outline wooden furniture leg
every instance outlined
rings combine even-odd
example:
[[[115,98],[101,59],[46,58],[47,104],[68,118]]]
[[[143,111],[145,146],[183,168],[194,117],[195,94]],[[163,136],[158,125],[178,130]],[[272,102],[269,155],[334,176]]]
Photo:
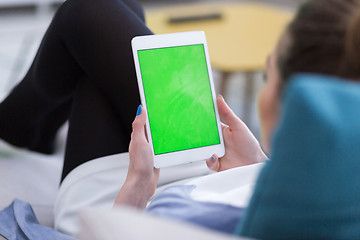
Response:
[[[226,87],[228,83],[228,79],[230,75],[230,72],[223,72],[222,70],[221,75],[221,79],[218,91],[218,94],[221,94],[226,100],[225,95],[226,97]]]
[[[253,113],[252,112],[252,106],[255,88],[255,72],[250,71],[244,73],[245,77],[245,83],[243,91],[244,91],[243,111],[242,114],[242,119],[250,128]]]

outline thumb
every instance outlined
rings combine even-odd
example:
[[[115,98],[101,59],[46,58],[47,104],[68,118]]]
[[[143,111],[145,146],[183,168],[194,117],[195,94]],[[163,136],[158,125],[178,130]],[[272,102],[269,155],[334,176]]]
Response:
[[[241,122],[242,121],[238,118],[227,104],[222,96],[221,95],[217,98],[217,102],[219,114],[230,128],[234,128],[235,126]]]
[[[207,163],[208,168],[214,171],[219,171],[220,167],[220,164],[218,156],[215,153],[212,157],[206,160],[206,165]]]
[[[146,117],[146,113],[141,105],[138,106],[140,107],[138,107],[135,119],[132,124],[132,128],[133,132],[132,133],[133,137],[137,138],[138,137],[145,136],[145,131]]]

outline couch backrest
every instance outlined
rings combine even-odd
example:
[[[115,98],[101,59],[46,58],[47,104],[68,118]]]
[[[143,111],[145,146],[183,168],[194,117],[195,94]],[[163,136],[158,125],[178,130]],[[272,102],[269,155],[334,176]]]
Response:
[[[360,84],[329,76],[301,74],[294,76],[286,88],[283,97],[283,112],[273,140],[273,152],[271,158],[260,174],[253,196],[244,218],[238,227],[237,234],[260,239],[360,239]]]

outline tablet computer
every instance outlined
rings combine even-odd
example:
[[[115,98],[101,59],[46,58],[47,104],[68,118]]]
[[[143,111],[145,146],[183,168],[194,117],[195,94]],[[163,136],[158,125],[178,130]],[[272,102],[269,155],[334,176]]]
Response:
[[[175,165],[210,158],[214,153],[221,157],[225,153],[220,121],[217,108],[215,92],[205,34],[200,31],[192,32],[142,36],[133,38],[132,47],[138,83],[142,106],[146,109],[147,113],[146,127],[148,139],[154,155],[154,166],[157,168]]]

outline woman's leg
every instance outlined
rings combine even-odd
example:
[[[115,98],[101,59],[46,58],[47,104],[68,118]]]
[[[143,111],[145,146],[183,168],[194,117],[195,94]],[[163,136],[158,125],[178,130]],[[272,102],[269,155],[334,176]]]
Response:
[[[127,151],[131,130],[131,125],[139,100],[138,91],[130,43],[132,38],[137,35],[153,34],[145,26],[141,8],[135,1],[107,0],[68,0],[59,9],[46,33],[33,63],[28,73],[24,79],[0,105],[0,124],[1,128],[0,137],[15,145],[50,154],[55,135],[57,130],[70,115],[68,140],[64,166],[64,176],[75,167],[88,160],[98,157],[120,152]]]

